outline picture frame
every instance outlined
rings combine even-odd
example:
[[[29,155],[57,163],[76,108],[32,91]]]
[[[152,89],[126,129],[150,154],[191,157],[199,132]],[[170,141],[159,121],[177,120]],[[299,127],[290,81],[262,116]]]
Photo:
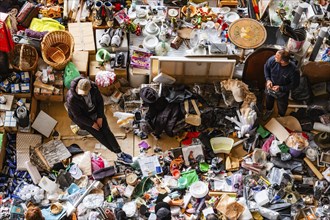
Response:
[[[202,145],[193,145],[185,147],[182,148],[182,152],[186,167],[190,165],[189,160],[190,162],[190,157],[193,157],[195,160],[197,156],[202,155],[204,156]]]

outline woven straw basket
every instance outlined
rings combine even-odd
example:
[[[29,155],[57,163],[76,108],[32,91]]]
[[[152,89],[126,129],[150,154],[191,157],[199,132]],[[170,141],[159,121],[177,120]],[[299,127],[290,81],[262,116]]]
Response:
[[[38,55],[37,51],[33,46],[26,44],[17,44],[13,47],[15,48],[10,52],[9,56],[10,62],[14,69],[22,71],[32,71],[36,69],[38,61]]]
[[[72,35],[67,31],[54,31],[47,33],[44,37],[42,42],[41,43],[42,56],[45,62],[52,67],[57,70],[63,70],[69,61],[72,59],[74,47],[74,40]],[[55,52],[58,54],[52,54],[52,50],[55,53],[54,47],[55,48],[62,51],[61,52],[59,51]],[[65,58],[63,61],[62,56],[63,56],[64,54]],[[60,54],[63,52],[63,55],[62,54]]]

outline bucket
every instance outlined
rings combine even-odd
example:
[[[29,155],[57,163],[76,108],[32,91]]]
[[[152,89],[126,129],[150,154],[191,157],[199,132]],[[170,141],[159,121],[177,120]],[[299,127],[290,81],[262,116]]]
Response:
[[[301,41],[297,41],[291,38],[289,38],[287,45],[287,47],[290,52],[294,52],[295,53],[300,51],[305,41],[306,40]]]
[[[211,138],[210,143],[212,147],[214,154],[221,153],[229,154],[232,148],[234,141],[232,138],[222,137],[214,137],[216,138]]]

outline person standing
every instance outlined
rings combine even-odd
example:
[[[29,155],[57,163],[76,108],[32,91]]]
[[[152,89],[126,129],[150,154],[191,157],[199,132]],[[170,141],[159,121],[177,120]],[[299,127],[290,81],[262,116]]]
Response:
[[[300,76],[296,66],[293,62],[290,62],[290,55],[288,51],[282,49],[277,51],[275,55],[269,58],[266,62],[264,66],[264,73],[266,81],[266,111],[264,115],[263,120],[267,120],[270,116],[272,114],[274,105],[275,99],[277,99],[278,114],[281,116],[285,116],[288,104],[289,92],[298,86],[300,81]]]
[[[71,82],[71,86],[66,96],[66,103],[70,119],[75,123],[82,129],[86,130],[102,144],[106,147],[111,151],[117,154],[118,160],[124,163],[132,163],[132,156],[121,151],[121,149],[114,135],[111,131],[108,124],[106,117],[104,113],[104,102],[100,92],[95,84],[88,79],[82,77],[78,77]]]

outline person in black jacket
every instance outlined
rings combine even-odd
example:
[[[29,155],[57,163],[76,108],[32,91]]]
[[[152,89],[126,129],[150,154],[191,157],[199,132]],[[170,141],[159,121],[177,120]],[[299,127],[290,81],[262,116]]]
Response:
[[[78,77],[71,82],[71,87],[68,92],[66,96],[68,112],[70,119],[75,123],[82,129],[86,130],[93,136],[102,144],[106,147],[113,152],[117,154],[118,160],[127,163],[132,163],[132,156],[129,155],[121,151],[121,149],[115,137],[111,131],[107,122],[106,117],[104,113],[104,102],[102,97],[96,85],[88,79],[82,77]]]
[[[284,116],[286,112],[288,104],[289,91],[295,88],[299,85],[299,73],[294,63],[290,62],[290,55],[288,51],[281,49],[273,56],[268,59],[264,66],[264,71],[266,82],[266,112],[263,118],[266,121],[273,112],[274,102],[276,98],[277,100],[278,113],[280,116]]]

